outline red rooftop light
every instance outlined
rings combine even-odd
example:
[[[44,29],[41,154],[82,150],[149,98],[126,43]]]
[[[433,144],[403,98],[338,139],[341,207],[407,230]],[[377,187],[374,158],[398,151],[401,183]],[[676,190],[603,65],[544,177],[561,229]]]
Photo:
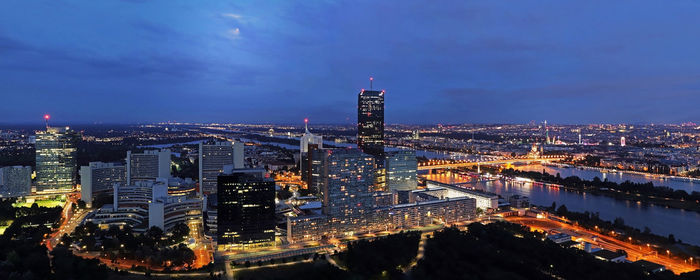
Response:
[[[46,120],[50,119],[50,115],[49,114],[45,114],[44,117],[45,121]]]

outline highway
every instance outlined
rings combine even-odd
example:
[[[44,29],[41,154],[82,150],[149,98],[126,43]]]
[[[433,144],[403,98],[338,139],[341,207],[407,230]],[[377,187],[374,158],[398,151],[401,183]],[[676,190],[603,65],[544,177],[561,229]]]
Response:
[[[578,240],[579,238],[596,246],[613,251],[620,249],[625,250],[628,255],[627,259],[630,261],[636,261],[642,259],[663,265],[668,269],[677,274],[693,271],[699,268],[698,266],[689,264],[689,260],[682,260],[671,255],[657,254],[651,247],[652,245],[643,244],[643,245],[626,242],[621,241],[598,232],[591,231],[581,227],[548,219],[541,219],[529,217],[506,217],[507,221],[524,225],[529,227],[533,230],[549,232],[550,230],[554,230],[566,233],[571,235]]]

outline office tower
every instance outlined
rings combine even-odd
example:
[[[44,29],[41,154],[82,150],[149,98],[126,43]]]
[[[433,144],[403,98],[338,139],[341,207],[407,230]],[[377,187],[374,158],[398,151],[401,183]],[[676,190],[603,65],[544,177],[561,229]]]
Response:
[[[383,167],[384,161],[384,91],[363,90],[358,94],[358,131],[357,140],[358,148],[364,153],[372,155],[375,159],[376,168],[373,177],[373,185],[376,190],[386,190],[386,172]],[[370,82],[373,80],[370,77]]]
[[[67,127],[63,128],[47,127],[47,131],[38,131],[36,134],[36,142],[35,146],[36,154],[36,183],[38,192],[57,191],[62,192],[71,191],[76,182],[77,172],[77,144],[79,139],[79,135]]]
[[[363,152],[375,156],[379,165],[383,161],[384,151],[384,91],[363,90],[358,94],[358,129],[357,142],[358,148]]]
[[[32,170],[30,166],[9,166],[0,168],[0,197],[17,197],[31,194],[31,176]]]
[[[275,182],[267,176],[264,169],[230,169],[218,176],[217,191],[217,244],[225,246],[256,246],[273,245],[275,240]]]
[[[80,168],[81,186],[81,200],[85,202],[90,208],[95,197],[100,196],[107,196],[112,194],[114,184],[124,184],[126,181],[126,170],[125,166],[119,163],[90,162],[88,166],[83,166]]]
[[[385,165],[388,189],[390,191],[406,191],[415,190],[417,187],[417,160],[414,150],[401,150],[399,151],[386,152],[386,158]]]
[[[302,136],[300,140],[300,157],[299,155],[300,162],[299,166],[302,179],[307,182],[307,186],[310,186],[311,178],[312,151],[315,149],[323,149],[323,140],[322,136],[312,134],[308,129],[308,119],[305,119],[305,132]]]
[[[318,148],[323,148],[323,141],[322,136],[318,135],[315,135],[310,132],[308,128],[308,119],[305,119],[305,131],[300,140],[300,152],[303,154],[308,152],[308,147],[310,144],[314,144],[318,146]]]
[[[244,147],[243,143],[226,141],[227,142],[199,143],[199,167],[200,189],[200,194],[207,194],[216,192],[217,186],[217,176],[222,172],[225,165],[233,165],[234,168],[244,168]]]
[[[622,147],[626,146],[626,142],[625,137],[621,137],[620,142],[620,146]]]
[[[323,150],[322,154],[319,158],[319,164],[316,172],[319,176],[317,187],[319,188],[323,198],[322,207],[323,214],[333,217],[348,217],[361,215],[367,210],[374,207],[373,187],[374,163],[374,158],[356,149],[337,149],[335,150]]]
[[[154,180],[157,178],[170,178],[171,164],[171,152],[167,148],[162,150],[147,150],[142,153],[132,153],[131,151],[127,151],[126,164],[126,173],[127,185],[132,185],[133,181],[142,180]]]

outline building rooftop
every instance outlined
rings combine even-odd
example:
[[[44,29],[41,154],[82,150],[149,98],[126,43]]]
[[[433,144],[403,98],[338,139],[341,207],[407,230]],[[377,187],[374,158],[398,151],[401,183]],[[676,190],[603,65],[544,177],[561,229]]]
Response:
[[[640,260],[633,262],[633,263],[641,267],[644,271],[648,273],[652,273],[656,271],[660,271],[665,269],[665,266],[652,262],[645,260]]]
[[[595,256],[599,258],[604,259],[609,261],[620,257],[625,256],[624,254],[612,251],[605,249],[604,249],[591,253]]]

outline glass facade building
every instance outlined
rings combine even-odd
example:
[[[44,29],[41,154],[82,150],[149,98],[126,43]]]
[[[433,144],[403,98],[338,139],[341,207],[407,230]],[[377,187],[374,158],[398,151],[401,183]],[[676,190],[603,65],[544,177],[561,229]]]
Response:
[[[46,131],[38,131],[36,135],[36,171],[37,175],[36,180],[37,192],[45,192],[56,191],[60,192],[71,191],[76,183],[77,173],[78,169],[77,162],[77,144],[80,138],[78,134],[67,127],[63,128],[48,127]]]
[[[411,150],[402,150],[398,151],[386,152],[386,158],[385,165],[388,189],[391,191],[402,191],[415,190],[417,187],[417,161],[415,151]]]
[[[364,153],[369,154],[377,158],[378,165],[383,161],[384,151],[384,91],[362,90],[358,96],[358,129],[357,142],[358,146]]]
[[[261,246],[274,244],[275,238],[275,181],[265,177],[265,170],[256,170],[245,169],[241,170],[234,170],[229,174],[218,175],[217,190],[217,245],[248,246]]]

